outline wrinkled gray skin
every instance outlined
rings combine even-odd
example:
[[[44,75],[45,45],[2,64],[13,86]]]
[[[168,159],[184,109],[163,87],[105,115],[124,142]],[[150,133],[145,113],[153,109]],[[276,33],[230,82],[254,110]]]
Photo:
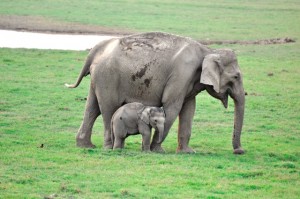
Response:
[[[235,106],[233,135],[232,142],[235,154],[241,154],[245,151],[241,148],[240,137],[243,125],[245,98],[242,76],[235,53],[229,49],[222,49],[214,50],[191,39],[164,33],[153,32],[111,39],[100,43],[91,50],[76,83],[67,87],[73,88],[77,87],[84,76],[91,74],[90,90],[87,102],[83,121],[76,137],[77,146],[84,147],[95,147],[91,142],[91,134],[94,121],[102,113],[105,130],[104,148],[112,148],[110,124],[113,113],[124,104],[132,102],[139,102],[147,106],[164,107],[166,119],[163,138],[159,142],[159,133],[155,132],[151,145],[151,151],[162,151],[161,142],[165,139],[175,119],[179,116],[178,139],[178,145],[177,152],[194,152],[188,145],[191,134],[191,130],[195,109],[195,96],[200,92],[206,90],[212,96],[222,101],[223,105],[227,108],[228,94],[234,101]]]
[[[129,103],[119,108],[114,114],[111,121],[111,132],[113,144],[113,149],[124,148],[124,144],[125,138],[131,135],[135,135],[139,133],[142,134],[142,151],[150,151],[151,131],[153,127],[159,134],[159,138],[162,139],[164,132],[165,115],[163,109],[158,107],[146,107],[140,103]]]

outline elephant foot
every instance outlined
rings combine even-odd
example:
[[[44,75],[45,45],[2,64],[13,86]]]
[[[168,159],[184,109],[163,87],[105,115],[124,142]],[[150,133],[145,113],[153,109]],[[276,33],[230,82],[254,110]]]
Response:
[[[124,149],[120,147],[115,147],[117,148],[113,148],[113,151],[122,151]],[[110,148],[106,148],[104,149],[108,149]]]
[[[106,140],[105,139],[103,148],[106,149],[113,149],[113,144],[111,140]],[[123,148],[121,146],[123,145],[120,144],[118,148]],[[116,147],[118,145],[117,143]]]
[[[238,149],[234,149],[233,153],[239,155],[243,154],[246,152],[241,148],[236,148]]]
[[[189,154],[196,153],[192,148],[188,147],[184,148],[180,148],[178,147],[176,151],[178,153],[185,153]]]
[[[76,145],[77,147],[86,148],[96,148],[96,146],[89,141],[84,140],[82,139],[78,139],[77,137],[76,141]]]
[[[143,148],[141,150],[144,152],[151,152],[150,147],[150,145],[146,145],[141,147]]]
[[[151,144],[151,148],[150,148],[152,152],[161,153],[165,153],[165,151],[161,146],[160,144]]]
[[[113,145],[111,144],[105,144],[104,147],[104,149],[113,149]]]

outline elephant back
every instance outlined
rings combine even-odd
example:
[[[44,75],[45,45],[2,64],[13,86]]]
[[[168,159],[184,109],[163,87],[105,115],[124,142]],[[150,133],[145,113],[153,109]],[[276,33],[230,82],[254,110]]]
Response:
[[[171,34],[159,32],[151,32],[147,33],[139,34],[127,36],[120,39],[120,43],[122,47],[122,49],[126,51],[127,50],[132,51],[137,50],[141,50],[141,49],[145,50],[147,49],[153,51],[164,51],[168,49],[173,49],[176,45],[180,45],[184,42],[188,42],[192,41],[192,39]]]

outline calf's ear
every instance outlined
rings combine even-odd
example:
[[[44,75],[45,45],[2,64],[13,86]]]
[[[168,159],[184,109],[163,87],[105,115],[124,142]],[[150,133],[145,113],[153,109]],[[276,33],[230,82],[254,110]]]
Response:
[[[150,115],[150,109],[148,108],[146,108],[140,111],[138,111],[138,117],[144,122],[149,125],[150,123],[150,119],[149,121]]]

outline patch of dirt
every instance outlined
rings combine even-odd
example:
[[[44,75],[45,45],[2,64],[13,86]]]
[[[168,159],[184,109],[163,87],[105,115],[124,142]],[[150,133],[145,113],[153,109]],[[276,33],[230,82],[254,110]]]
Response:
[[[43,17],[31,16],[8,16],[2,15],[0,18],[0,29],[9,30],[25,31],[34,32],[54,33],[71,34],[93,34],[102,35],[121,36],[133,34],[138,32],[136,32],[124,29],[116,28],[111,28],[93,25],[85,25],[78,23],[65,22],[61,22],[49,19]],[[197,40],[201,43],[205,45],[209,45],[216,44],[220,45],[227,44],[256,45],[282,44],[296,42],[296,40],[288,37],[278,38],[258,40],[251,41],[229,40]]]
[[[134,33],[133,31],[125,30],[126,29],[111,28],[92,25],[84,25],[79,23],[63,22],[56,21],[42,17],[24,16],[0,16],[0,29],[9,30],[25,31],[34,32],[52,33],[73,34],[88,34],[107,35],[116,36],[129,35]]]

